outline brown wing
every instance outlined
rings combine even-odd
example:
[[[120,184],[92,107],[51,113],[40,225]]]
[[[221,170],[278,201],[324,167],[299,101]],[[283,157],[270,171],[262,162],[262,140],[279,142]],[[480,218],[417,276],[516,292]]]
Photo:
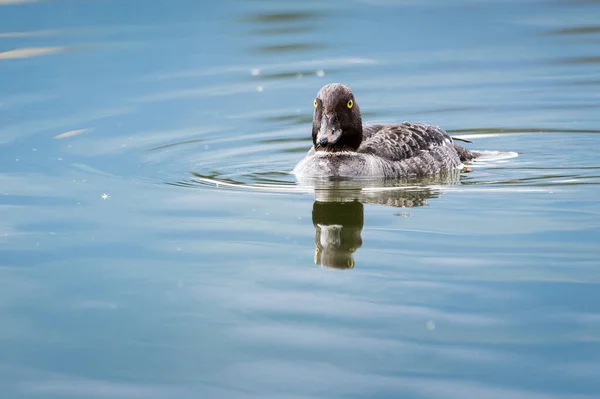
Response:
[[[376,125],[366,126],[363,134],[364,140],[357,152],[361,153],[370,154],[393,161],[403,161],[420,155],[422,151],[430,150],[435,147],[453,147],[452,139],[447,133],[438,127],[422,124],[406,122],[402,124],[384,125]]]

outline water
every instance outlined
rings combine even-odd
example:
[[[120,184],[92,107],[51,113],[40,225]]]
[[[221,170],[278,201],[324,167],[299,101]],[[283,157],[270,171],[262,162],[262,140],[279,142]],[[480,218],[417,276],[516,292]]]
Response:
[[[302,1],[142,2],[107,0],[4,1],[0,1],[0,394],[3,398],[520,398],[597,398],[600,394],[600,205],[600,68],[599,1]],[[367,122],[419,121],[434,124],[474,141],[468,148],[518,153],[518,157],[481,161],[454,181],[418,181],[401,188],[320,187],[317,191],[298,186],[289,172],[309,148],[312,101],[319,88],[330,81],[350,84]]]

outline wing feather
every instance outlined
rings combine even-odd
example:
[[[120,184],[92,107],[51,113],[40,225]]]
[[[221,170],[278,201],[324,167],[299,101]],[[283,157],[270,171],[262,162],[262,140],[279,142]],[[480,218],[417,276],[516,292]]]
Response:
[[[382,125],[374,125],[368,126],[364,141],[359,148],[357,152],[367,154],[372,154],[391,161],[402,161],[417,156],[423,151],[427,151],[437,146],[452,146],[452,139],[445,131],[437,127],[423,124],[405,122],[404,124]]]

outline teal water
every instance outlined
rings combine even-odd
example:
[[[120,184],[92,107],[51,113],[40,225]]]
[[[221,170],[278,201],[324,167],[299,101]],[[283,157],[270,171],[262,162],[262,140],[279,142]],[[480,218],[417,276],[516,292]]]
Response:
[[[228,1],[0,0],[0,398],[295,398],[597,398],[600,393],[600,35],[599,1],[329,1]],[[366,121],[393,122],[408,120],[434,124],[473,141],[468,148],[518,153],[518,157],[478,161],[456,181],[418,181],[404,187],[300,187],[289,172],[309,148],[312,100],[321,86],[332,81],[351,85]]]

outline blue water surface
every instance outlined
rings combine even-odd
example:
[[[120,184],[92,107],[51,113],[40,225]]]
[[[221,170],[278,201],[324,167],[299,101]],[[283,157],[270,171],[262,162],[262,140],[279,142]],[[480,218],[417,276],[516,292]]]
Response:
[[[0,399],[45,398],[503,398],[600,398],[600,1],[531,0],[453,1],[352,0],[314,1],[227,0],[218,2],[147,0],[0,0]],[[454,182],[422,181],[401,187],[303,187],[289,173],[311,145],[312,102],[321,85],[342,81],[352,87],[366,122],[427,122],[474,141],[467,148],[519,154],[475,162]]]

